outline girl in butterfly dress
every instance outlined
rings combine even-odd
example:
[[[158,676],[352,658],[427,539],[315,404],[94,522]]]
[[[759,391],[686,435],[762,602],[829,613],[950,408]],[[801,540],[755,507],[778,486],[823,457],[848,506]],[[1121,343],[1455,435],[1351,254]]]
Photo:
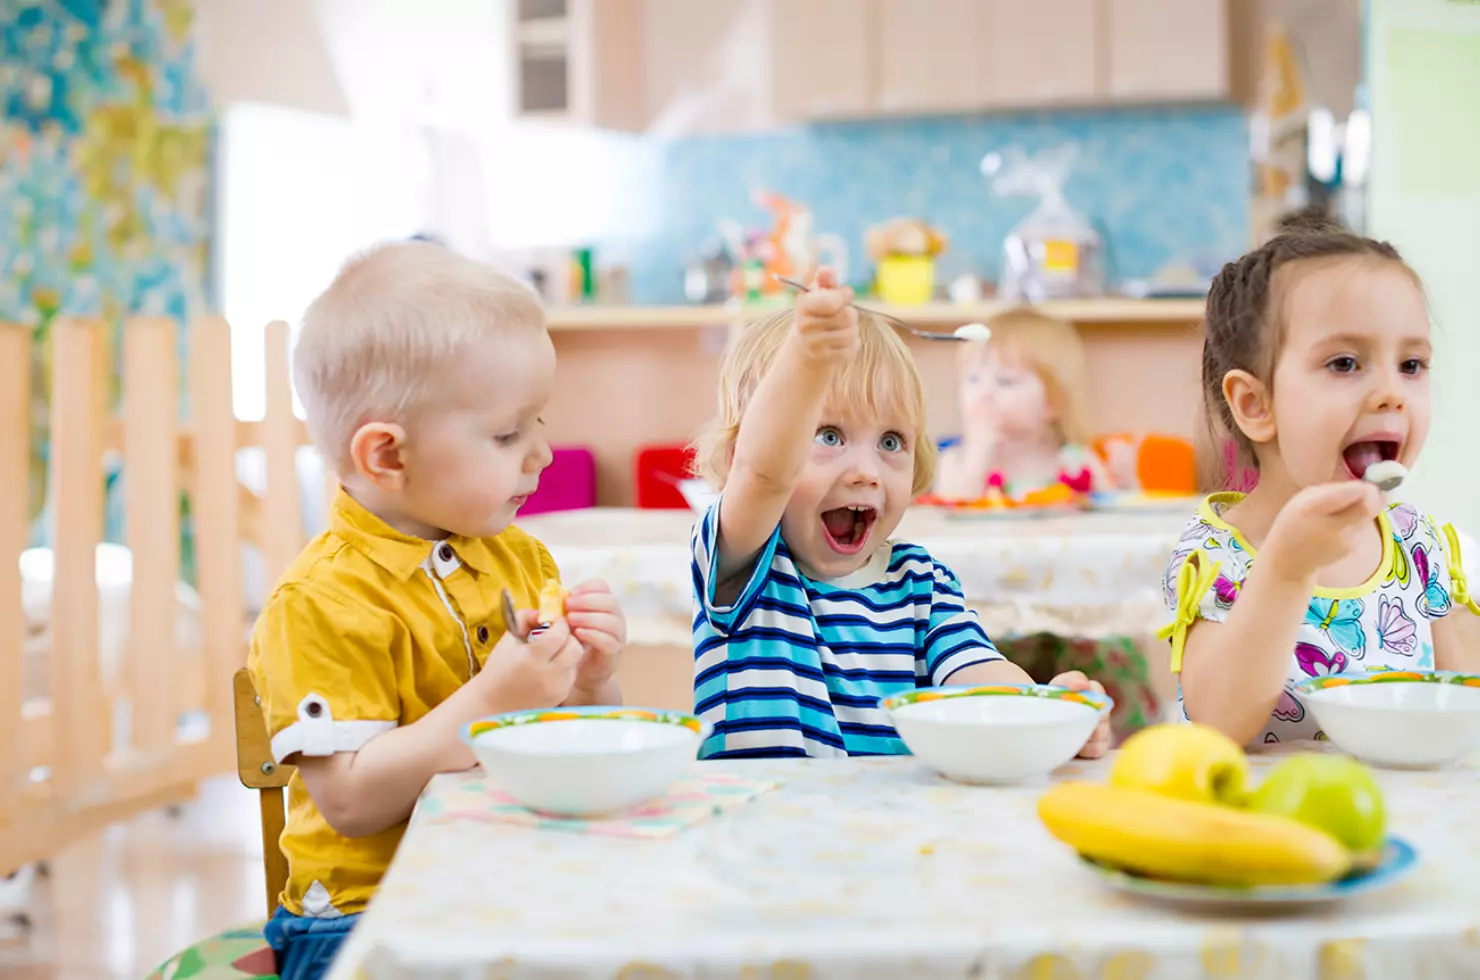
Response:
[[[1160,634],[1172,643],[1172,669],[1179,674],[1181,717],[1216,727],[1244,745],[1323,737],[1295,685],[1309,677],[1376,670],[1480,670],[1480,608],[1469,595],[1455,530],[1406,503],[1394,503],[1361,477],[1370,464],[1388,458],[1412,468],[1422,450],[1430,422],[1430,319],[1422,284],[1392,246],[1335,229],[1289,230],[1221,270],[1208,293],[1202,373],[1205,405],[1214,435],[1234,440],[1242,461],[1258,469],[1258,483],[1248,494],[1216,493],[1205,499],[1174,550],[1163,584],[1173,620]]]

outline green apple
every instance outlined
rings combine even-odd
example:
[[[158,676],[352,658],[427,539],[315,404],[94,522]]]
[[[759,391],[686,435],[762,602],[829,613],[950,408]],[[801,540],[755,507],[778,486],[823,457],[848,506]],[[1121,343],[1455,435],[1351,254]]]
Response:
[[[1355,852],[1370,852],[1381,846],[1386,830],[1386,815],[1382,792],[1370,768],[1348,756],[1330,754],[1302,753],[1286,758],[1272,769],[1250,799],[1250,808],[1261,812],[1282,815],[1326,831]]]
[[[1204,725],[1172,723],[1153,726],[1138,731],[1127,738],[1117,753],[1109,777],[1111,785],[1137,788],[1180,799],[1233,806],[1243,805],[1249,777],[1249,764],[1243,749],[1220,731]]]

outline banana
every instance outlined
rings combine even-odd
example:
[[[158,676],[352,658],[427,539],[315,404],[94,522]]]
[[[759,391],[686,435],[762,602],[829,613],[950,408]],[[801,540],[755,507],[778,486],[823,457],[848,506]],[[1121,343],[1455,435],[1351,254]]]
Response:
[[[1153,877],[1229,886],[1320,884],[1344,877],[1353,867],[1353,856],[1334,836],[1289,818],[1169,797],[1141,789],[1083,782],[1058,783],[1040,797],[1037,812],[1050,833],[1082,855],[1105,864]]]

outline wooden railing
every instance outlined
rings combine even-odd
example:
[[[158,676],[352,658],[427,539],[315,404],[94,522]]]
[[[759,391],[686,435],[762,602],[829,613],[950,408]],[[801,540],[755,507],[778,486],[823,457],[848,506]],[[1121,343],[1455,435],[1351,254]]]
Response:
[[[125,324],[121,356],[121,408],[117,418],[108,418],[101,370],[107,334],[98,320],[58,319],[52,328],[48,490],[54,559],[44,690],[27,671],[19,557],[28,540],[32,339],[26,327],[0,325],[0,569],[0,874],[54,852],[80,834],[144,809],[189,798],[202,777],[234,771],[232,674],[244,661],[248,630],[241,556],[243,539],[258,543],[268,579],[277,578],[304,542],[294,453],[305,440],[302,424],[293,416],[288,370],[288,327],[276,322],[267,328],[268,412],[263,422],[244,426],[233,415],[230,329],[220,317],[204,317],[190,326],[189,361],[183,376],[177,359],[179,325],[169,319],[140,317]],[[127,646],[116,671],[105,679],[99,660],[99,596],[95,581],[95,553],[104,531],[104,461],[122,456],[125,543],[132,553]],[[190,497],[202,646],[186,650],[177,641],[181,492]],[[266,454],[267,490],[260,500],[237,482],[237,449],[260,444]],[[180,419],[182,375],[188,388],[188,424]]]

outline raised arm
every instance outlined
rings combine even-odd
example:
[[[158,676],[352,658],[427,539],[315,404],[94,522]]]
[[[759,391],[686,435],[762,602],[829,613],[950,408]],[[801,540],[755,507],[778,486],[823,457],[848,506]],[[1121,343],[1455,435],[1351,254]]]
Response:
[[[834,272],[821,268],[811,289],[797,297],[794,324],[775,360],[757,387],[744,411],[720,506],[717,582],[723,582],[746,570],[775,531],[811,448],[834,370],[856,354],[859,345],[858,320],[850,289],[838,285]]]

